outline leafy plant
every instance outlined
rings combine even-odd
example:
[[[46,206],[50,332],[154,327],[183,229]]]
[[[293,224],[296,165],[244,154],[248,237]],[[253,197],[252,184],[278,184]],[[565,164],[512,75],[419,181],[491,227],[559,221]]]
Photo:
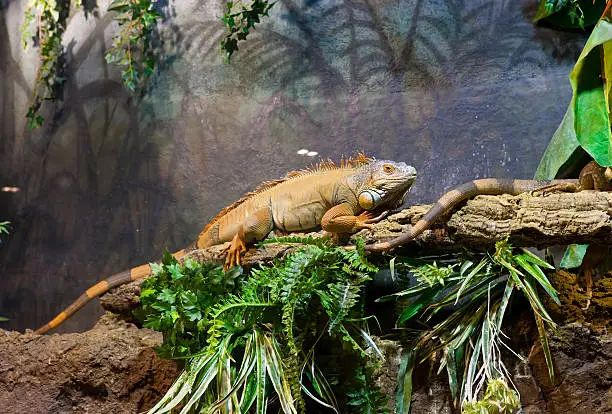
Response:
[[[612,89],[608,80],[612,77],[612,62],[609,51],[612,41],[612,25],[607,11],[597,22],[575,66],[570,75],[570,82],[573,92],[572,99],[564,118],[554,135],[538,167],[536,174],[536,179],[552,179],[571,168],[572,159],[581,155],[580,147],[590,156],[602,166],[612,166],[611,124],[609,115],[610,93]],[[599,13],[603,10],[602,2],[597,2],[602,8]]]
[[[223,273],[218,266],[187,261],[182,267],[169,254],[165,255],[162,265],[154,268],[155,278],[149,279],[142,292],[145,325],[164,332],[163,354],[187,358],[185,370],[151,413],[166,412],[180,405],[184,413],[196,410],[211,412],[224,407],[227,412],[247,412],[252,406],[259,412],[265,413],[273,392],[280,408],[284,413],[304,412],[306,405],[304,395],[319,404],[338,411],[339,404],[333,388],[346,390],[348,400],[361,412],[384,412],[384,407],[374,407],[384,401],[364,378],[358,383],[369,388],[364,390],[349,380],[332,385],[325,371],[334,364],[320,364],[330,349],[336,349],[339,354],[355,355],[363,368],[368,360],[365,350],[371,348],[381,355],[367,329],[360,293],[376,268],[363,257],[363,241],[358,250],[350,251],[334,246],[327,240],[307,238],[281,238],[265,241],[299,244],[300,248],[272,266],[261,266],[246,275]],[[359,375],[366,375],[365,367]]]
[[[144,326],[164,333],[164,343],[158,349],[159,355],[168,358],[184,357],[199,352],[207,342],[206,327],[199,323],[217,302],[220,295],[231,294],[239,287],[236,282],[241,273],[240,267],[224,273],[220,265],[200,263],[188,258],[183,265],[179,264],[168,251],[165,251],[161,264],[150,264],[155,277],[146,279],[142,284],[141,299],[141,307],[136,314],[143,320]]]
[[[469,401],[465,403],[461,413],[465,414],[479,414],[512,413],[521,407],[518,393],[509,387],[507,383],[504,379],[495,379],[489,381],[484,395],[482,399],[475,401]]]
[[[0,222],[0,236],[2,236],[2,234],[9,234],[8,227],[10,224],[10,222],[8,221],[2,221],[4,222]],[[0,241],[1,243],[1,239],[0,237]]]
[[[65,31],[71,4],[70,0],[31,0],[26,10],[21,31],[25,49],[32,39],[34,44],[38,44],[40,64],[37,72],[32,101],[26,115],[30,129],[40,127],[45,119],[39,112],[44,101],[57,99],[59,86],[66,80],[61,74],[62,60],[62,37]],[[105,53],[105,61],[120,66],[123,83],[133,92],[142,87],[153,72],[157,63],[152,41],[158,21],[165,17],[155,8],[159,3],[155,0],[113,0],[106,10],[117,13],[114,18],[119,24],[119,30],[113,37],[113,44]],[[267,16],[270,9],[275,3],[271,3],[266,0],[254,0],[247,8],[240,3],[227,2],[227,10],[222,19],[228,30],[221,43],[221,52],[228,61],[234,52],[238,50],[238,42],[246,39],[250,32],[263,16]],[[84,1],[75,1],[75,5],[79,8]]]
[[[510,377],[501,359],[500,350],[508,347],[503,341],[502,322],[512,296],[518,289],[527,298],[534,314],[551,379],[554,383],[554,374],[546,328],[555,329],[556,325],[551,319],[538,296],[536,285],[540,286],[555,302],[559,303],[556,292],[541,269],[551,269],[550,265],[525,249],[516,250],[506,241],[497,242],[495,253],[483,256],[478,262],[469,259],[461,260],[457,257],[453,263],[445,266],[413,264],[408,259],[394,265],[403,272],[413,272],[417,275],[428,274],[426,279],[421,279],[407,289],[379,300],[401,299],[405,304],[397,323],[405,326],[408,322],[419,321],[417,328],[408,329],[413,346],[403,356],[398,380],[399,386],[396,403],[396,411],[405,413],[409,409],[412,389],[412,371],[415,365],[442,353],[440,369],[446,369],[455,407],[463,406],[464,412],[488,412],[478,410],[484,407],[519,406],[517,393],[508,386]],[[513,412],[500,410],[491,412]]]
[[[33,38],[39,46],[39,56],[40,64],[37,71],[31,104],[26,115],[31,130],[42,125],[44,118],[38,113],[43,101],[56,99],[57,88],[65,79],[59,75],[61,63],[62,47],[62,36],[65,30],[70,7],[70,1],[54,0],[32,0],[26,9],[24,22],[21,29],[24,48],[28,47],[28,42]],[[32,31],[33,21],[37,21],[36,30]]]
[[[595,24],[601,15],[605,7],[606,0],[539,0],[540,5],[533,22],[543,22],[561,28],[570,29],[579,28],[583,30],[587,27]]]
[[[227,31],[221,42],[221,51],[228,63],[233,53],[238,50],[238,42],[246,39],[254,25],[261,22],[261,17],[266,16],[275,3],[271,3],[266,0],[255,0],[246,8],[242,3],[226,2],[227,9],[221,20],[227,25]]]
[[[357,365],[350,379],[354,382],[353,387],[347,392],[348,400],[347,405],[352,408],[351,412],[363,414],[381,413],[390,413],[391,411],[387,406],[388,396],[383,395],[379,389],[372,382],[372,378],[375,366],[373,363],[364,365]]]
[[[155,1],[149,0],[113,0],[107,9],[117,13],[115,19],[119,24],[120,30],[113,38],[113,45],[106,51],[105,58],[106,62],[116,64],[123,68],[122,77],[124,84],[132,91],[143,84],[146,79],[151,75],[155,67],[155,58],[151,44],[151,37],[159,19],[165,17],[155,9]]]
[[[567,0],[546,0],[541,2],[535,21],[546,21],[558,27],[573,27],[576,10],[580,10],[579,26],[584,28],[585,24],[595,26],[574,68],[570,74],[570,82],[573,92],[572,100],[561,123],[552,138],[540,162],[535,175],[535,179],[553,179],[585,164],[584,156],[589,156],[603,166],[612,166],[612,136],[610,116],[610,93],[612,89],[609,80],[612,75],[612,60],[609,53],[612,46],[612,24],[610,20],[610,9],[604,0],[589,1]],[[589,245],[574,245],[569,246],[560,266],[566,268],[579,267]],[[567,16],[571,17],[572,23],[568,26]]]

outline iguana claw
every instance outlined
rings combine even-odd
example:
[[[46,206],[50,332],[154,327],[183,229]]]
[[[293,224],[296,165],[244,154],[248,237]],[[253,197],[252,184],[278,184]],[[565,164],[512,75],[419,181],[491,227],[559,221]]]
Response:
[[[377,216],[373,216],[373,212],[367,211],[362,213],[357,216],[359,220],[357,225],[357,229],[366,229],[373,230],[373,223],[377,223],[389,214],[388,209]]]
[[[223,249],[220,254],[226,253],[226,256],[224,266],[224,272],[235,266],[241,266],[241,254],[247,250],[243,239],[237,234],[236,234],[228,246]]]

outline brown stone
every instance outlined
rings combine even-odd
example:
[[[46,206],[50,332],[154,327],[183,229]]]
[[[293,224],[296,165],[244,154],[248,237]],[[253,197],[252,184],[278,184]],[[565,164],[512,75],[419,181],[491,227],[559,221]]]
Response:
[[[0,330],[0,411],[7,414],[28,413],[137,413],[152,407],[167,390],[179,372],[172,361],[159,359],[152,347],[161,344],[161,334],[147,329],[139,329],[133,325],[119,321],[111,315],[105,315],[93,329],[83,333],[59,334],[40,336],[29,331],[24,334]]]

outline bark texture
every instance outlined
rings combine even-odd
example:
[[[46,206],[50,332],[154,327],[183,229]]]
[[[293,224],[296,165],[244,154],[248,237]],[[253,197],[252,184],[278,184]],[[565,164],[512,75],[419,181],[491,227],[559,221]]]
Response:
[[[448,218],[439,220],[431,229],[426,231],[413,242],[406,244],[405,249],[426,243],[428,248],[458,245],[469,248],[478,248],[489,247],[496,241],[509,237],[515,245],[541,247],[559,244],[584,243],[612,244],[612,192],[583,191],[578,193],[555,193],[544,196],[534,196],[527,193],[516,196],[507,195],[493,196],[478,196],[468,201]],[[424,214],[431,206],[414,206],[391,216],[386,220],[376,225],[373,233],[367,237],[368,241],[380,240],[384,241],[397,236],[404,232]]]
[[[397,250],[407,253],[422,249],[450,249],[459,248],[482,249],[491,247],[495,242],[509,237],[516,246],[542,247],[575,243],[612,244],[612,193],[588,191],[577,193],[557,193],[544,196],[534,196],[529,194],[492,196],[480,196],[468,201],[452,215],[441,218],[432,228]],[[418,205],[401,211],[376,224],[372,232],[365,230],[352,237],[365,237],[367,242],[384,241],[398,236],[407,230],[427,212],[429,205]],[[102,306],[107,310],[130,317],[132,310],[139,306],[140,280],[113,290],[101,298]],[[244,266],[249,267],[258,263],[267,264],[287,253],[291,246],[270,244],[257,248],[250,248],[243,258]],[[222,263],[222,257],[218,254],[224,246],[215,246],[208,249],[194,251],[188,256],[198,260],[210,260]]]

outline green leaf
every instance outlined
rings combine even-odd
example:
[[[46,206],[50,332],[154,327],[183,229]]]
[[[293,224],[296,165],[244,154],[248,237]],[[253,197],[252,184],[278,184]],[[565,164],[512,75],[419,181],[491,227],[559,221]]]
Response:
[[[554,266],[545,261],[533,253],[528,250],[524,248],[520,248],[523,252],[523,256],[522,256],[525,260],[538,266],[547,268],[548,269],[554,269]]]
[[[449,385],[454,406],[458,406],[458,399],[460,392],[460,373],[457,368],[463,356],[461,349],[456,349],[449,346],[445,355],[445,359],[447,370]]]
[[[177,311],[175,310],[171,310],[173,311],[168,312],[168,316],[171,318],[173,323],[177,321],[179,319],[179,315]]]
[[[176,260],[168,250],[169,249],[164,249],[164,252],[162,260],[162,264],[168,266],[173,263],[176,263]]]
[[[612,54],[608,52],[611,46],[612,36],[612,23],[602,18],[596,25],[570,75],[570,82],[573,92],[572,101],[561,124],[555,133],[538,167],[536,174],[536,179],[553,179],[560,173],[560,169],[570,158],[580,146],[595,160],[602,166],[612,166],[612,152],[610,122],[608,110],[609,97],[605,94],[610,88],[603,82],[602,65],[606,74],[612,72]]]
[[[227,9],[220,21],[226,23],[227,31],[225,36],[222,40],[220,46],[221,52],[228,63],[231,57],[234,52],[238,51],[238,42],[246,40],[249,33],[249,29],[254,27],[256,23],[260,23],[260,16],[267,16],[270,9],[275,3],[270,3],[266,0],[256,0],[251,3],[250,8],[241,5],[240,9],[233,12],[234,3],[226,3]]]
[[[180,266],[177,262],[167,265],[167,269],[172,279],[177,280],[181,279],[184,276],[181,271]]]
[[[300,377],[300,382],[302,385],[302,390],[311,398],[318,403],[333,410],[336,414],[340,412],[338,403],[332,389],[332,387],[327,379],[320,369],[315,365],[313,352],[311,352],[307,358],[307,360],[303,365]],[[310,367],[309,375],[308,376],[316,392],[324,401],[312,394],[304,384],[303,374],[306,367]]]
[[[256,392],[256,414],[266,414],[266,368],[267,364],[266,357],[266,345],[263,340],[263,336],[258,332],[256,332],[255,340],[256,354],[256,385],[257,383]]]
[[[521,280],[516,272],[510,271],[511,276],[516,284],[522,291],[525,295],[529,301],[531,306],[534,313],[538,316],[538,315],[549,323],[553,323],[552,319],[539,299],[537,292],[530,282],[528,278]]]
[[[536,324],[537,326],[541,344],[545,358],[551,382],[551,384],[555,385],[554,372],[554,366],[549,346],[548,340],[548,336],[545,328],[543,319],[537,315],[535,315]]]
[[[218,367],[223,364],[222,356],[229,357],[226,353],[227,343],[223,341],[223,345],[219,352],[211,358],[209,363],[204,365],[202,369],[195,370],[201,378],[198,382],[196,390],[191,396],[188,401],[182,409],[181,413],[187,413],[193,406],[198,404],[202,396],[206,391],[213,380],[218,374]],[[164,410],[158,413],[169,412],[168,405]],[[176,398],[180,402],[184,397],[184,396],[180,399]],[[202,370],[205,374],[201,374]],[[190,392],[190,389],[186,390]]]
[[[498,330],[501,330],[503,319],[505,315],[505,312],[509,303],[514,290],[515,283],[512,278],[509,278],[506,283],[506,288],[505,286],[504,292],[502,296],[497,314],[496,326]]]
[[[131,2],[128,0],[115,0],[111,2],[111,3],[107,8],[108,11],[114,11],[120,13],[124,13],[129,11]]]
[[[140,297],[141,299],[150,297],[151,296],[155,295],[156,291],[155,289],[143,289],[141,292]]]
[[[397,300],[399,297],[406,296],[410,297],[417,296],[426,290],[431,289],[426,283],[421,283],[415,286],[415,287],[400,291],[390,295],[386,295],[381,297],[376,300],[376,302],[384,302],[393,300]]]
[[[398,319],[397,323],[398,325],[405,322],[409,320],[419,313],[424,307],[430,303],[437,294],[437,290],[430,290],[409,303],[407,307],[403,310]]]
[[[202,318],[202,314],[199,308],[199,305],[197,301],[197,296],[191,290],[186,292],[182,292],[180,296],[184,311],[187,318],[191,321],[198,320]]]
[[[456,296],[455,305],[457,304],[461,296],[461,294],[465,288],[480,271],[484,268],[488,261],[486,257],[481,260],[477,266],[473,268],[464,280],[459,289]],[[468,266],[462,266],[460,274],[461,272],[462,276],[464,272],[470,267]],[[472,264],[471,260],[470,262],[465,262],[470,264]]]
[[[157,296],[157,299],[163,302],[169,303],[170,304],[174,304],[176,299],[176,294],[172,291],[170,289],[166,288],[167,289],[163,289],[161,293]]]
[[[256,392],[257,382],[256,384],[257,379],[255,375],[250,375],[247,379],[245,386],[240,399],[240,412],[245,413],[249,412],[255,401],[256,397]]]
[[[466,370],[464,384],[464,390],[463,395],[473,395],[472,384],[474,384],[478,371],[478,362],[480,358],[481,347],[482,341],[482,336],[479,336],[474,345],[472,351]]]
[[[567,248],[563,257],[560,263],[560,267],[566,269],[577,268],[581,266],[583,260],[589,245],[587,244],[570,244]]]
[[[414,351],[408,349],[403,355],[398,373],[398,387],[396,397],[395,412],[399,414],[408,414],[410,410],[413,386],[412,379],[413,370],[415,365],[415,358]]]
[[[368,332],[367,332],[363,329],[359,329],[360,334],[361,334],[369,348],[373,350],[380,360],[384,361],[385,360],[384,356],[374,341],[371,337]]]
[[[266,366],[269,377],[274,388],[279,398],[279,401],[285,414],[297,414],[297,411],[293,403],[293,399],[288,382],[283,374],[282,362],[282,357],[273,339],[267,336],[264,336],[264,341],[266,353]]]
[[[157,276],[162,272],[163,272],[163,267],[161,264],[157,263],[149,263],[152,275]]]
[[[538,266],[533,266],[525,260],[524,256],[518,255],[514,257],[514,258],[519,265],[540,284],[552,299],[559,305],[561,304],[558,298],[556,290],[552,286],[545,275]]]
[[[224,410],[221,411],[232,411],[228,403],[231,399],[235,399],[237,392],[242,385],[244,385],[250,375],[256,366],[256,353],[255,349],[252,345],[253,341],[253,332],[251,332],[246,341],[242,364],[231,387],[220,392],[221,397],[209,409],[208,407],[209,412],[215,412],[225,405]],[[223,372],[228,386],[232,377],[231,372],[231,358],[226,358],[223,367]]]
[[[605,0],[544,0],[540,0],[540,4],[534,19],[534,23],[545,23],[558,28],[569,29],[573,29],[589,27],[595,24],[603,12],[605,5]]]

